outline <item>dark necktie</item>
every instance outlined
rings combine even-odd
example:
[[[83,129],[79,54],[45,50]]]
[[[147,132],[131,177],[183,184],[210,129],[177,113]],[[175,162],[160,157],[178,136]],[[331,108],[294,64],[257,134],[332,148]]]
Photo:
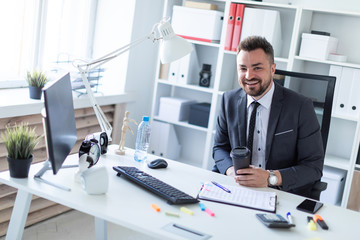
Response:
[[[254,134],[256,119],[256,115],[257,109],[260,104],[259,103],[254,101],[254,102],[250,103],[253,105],[253,108],[250,119],[249,128],[248,137],[247,146],[251,153],[250,161],[250,163],[252,159],[253,143]]]

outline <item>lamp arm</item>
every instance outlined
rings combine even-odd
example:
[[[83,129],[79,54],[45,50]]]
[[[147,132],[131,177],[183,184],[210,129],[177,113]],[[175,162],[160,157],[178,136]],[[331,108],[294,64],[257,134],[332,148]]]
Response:
[[[77,67],[81,67],[86,69],[87,73],[88,72],[99,67],[109,61],[117,57],[126,52],[133,47],[149,39],[151,39],[153,42],[160,39],[156,38],[155,39],[154,30],[152,33],[146,36],[132,42],[114,51],[103,56],[88,63],[82,64],[77,65]]]
[[[88,73],[92,70],[97,68],[109,61],[117,57],[127,51],[131,48],[149,39],[154,42],[160,39],[155,37],[154,28],[152,33],[120,48],[88,63],[83,64],[79,64],[76,66],[79,71],[86,89],[88,96],[97,118],[102,131],[106,133],[109,141],[111,141],[112,127],[110,123],[101,109],[96,100],[87,77]]]
[[[88,70],[83,70],[81,66],[79,66],[77,67],[80,73],[87,92],[89,97],[90,102],[94,110],[95,114],[97,118],[102,131],[106,133],[109,141],[111,141],[112,140],[111,135],[112,131],[112,127],[97,102],[94,95],[87,77]]]

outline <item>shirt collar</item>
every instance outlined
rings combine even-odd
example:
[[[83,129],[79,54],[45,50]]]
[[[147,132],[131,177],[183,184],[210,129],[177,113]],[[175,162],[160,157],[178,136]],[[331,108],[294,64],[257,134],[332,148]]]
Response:
[[[269,109],[271,105],[272,99],[274,92],[274,82],[273,82],[270,90],[262,97],[256,102],[258,102],[264,107],[267,109]],[[247,95],[247,108],[249,107],[251,103],[255,101],[250,95]]]

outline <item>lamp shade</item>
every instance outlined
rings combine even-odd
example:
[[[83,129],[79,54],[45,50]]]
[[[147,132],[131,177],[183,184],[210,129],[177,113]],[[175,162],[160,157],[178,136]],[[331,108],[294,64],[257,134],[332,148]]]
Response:
[[[159,31],[162,38],[162,40],[160,46],[160,59],[163,64],[169,63],[173,61],[177,60],[185,56],[190,53],[193,49],[191,44],[184,39],[176,35],[173,30],[171,25],[170,25],[169,21],[161,21],[159,25],[158,26],[158,31]]]

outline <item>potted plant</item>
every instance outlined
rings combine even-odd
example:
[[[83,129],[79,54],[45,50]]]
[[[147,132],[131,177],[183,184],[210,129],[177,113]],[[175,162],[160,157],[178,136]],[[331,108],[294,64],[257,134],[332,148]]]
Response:
[[[42,89],[44,86],[48,81],[47,76],[41,71],[36,71],[36,70],[31,73],[30,71],[27,72],[26,79],[29,85],[29,88],[30,98],[35,99],[41,99],[42,91]]]
[[[32,129],[26,124],[21,123],[20,125],[15,124],[13,127],[7,126],[5,132],[1,134],[2,139],[4,143],[8,153],[7,157],[9,166],[10,176],[16,178],[27,178],[33,157],[32,153],[36,145],[39,143],[40,139],[36,134],[34,129]]]

